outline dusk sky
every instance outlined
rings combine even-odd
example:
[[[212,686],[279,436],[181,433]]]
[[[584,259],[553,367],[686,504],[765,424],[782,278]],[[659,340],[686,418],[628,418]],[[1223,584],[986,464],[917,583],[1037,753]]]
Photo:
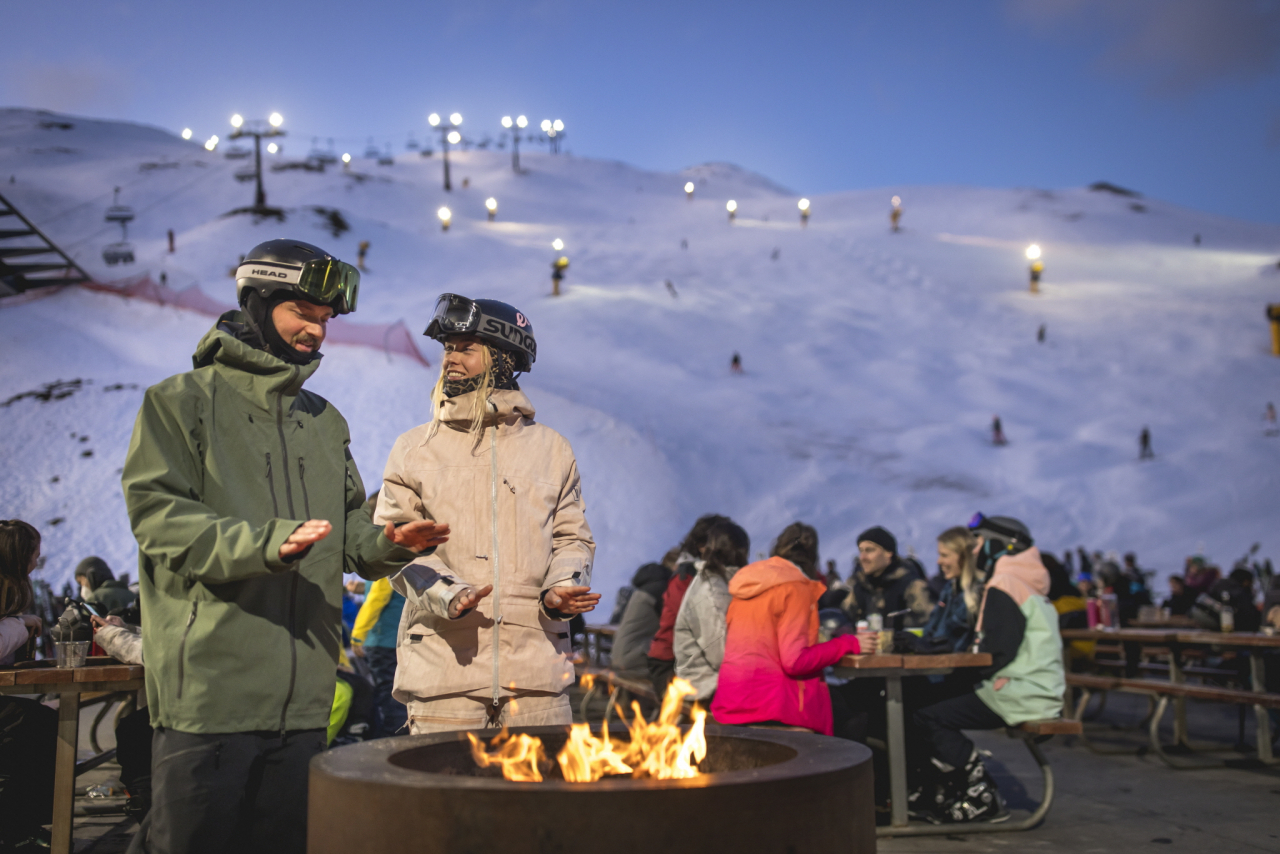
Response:
[[[564,120],[570,152],[669,171],[712,160],[734,162],[804,194],[918,184],[1065,187],[1103,179],[1190,207],[1253,220],[1280,222],[1280,2],[1273,0],[900,0],[896,2],[613,2],[574,0],[431,2],[227,2],[196,4],[135,0],[51,0],[39,4],[0,0],[6,47],[0,66],[0,106],[35,107],[224,136],[232,112],[254,119],[277,109],[285,116],[286,153],[304,154],[315,135],[359,155],[370,136],[401,151],[410,134],[426,139],[428,113],[461,111],[468,137],[497,134],[504,113]]]

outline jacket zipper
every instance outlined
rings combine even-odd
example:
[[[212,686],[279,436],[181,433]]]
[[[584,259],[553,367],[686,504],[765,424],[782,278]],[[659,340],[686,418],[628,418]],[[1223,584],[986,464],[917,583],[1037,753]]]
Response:
[[[266,477],[273,505],[273,516],[279,518],[279,507],[275,491],[272,467],[271,455],[268,451],[265,455],[266,461]]]
[[[500,627],[502,622],[500,588],[499,538],[497,517],[498,513],[498,474],[496,440],[498,429],[496,414],[496,405],[491,403],[495,411],[495,420],[491,435],[491,508],[493,592],[494,624],[492,643],[492,698],[493,710],[496,715],[500,705]]]
[[[298,584],[298,571],[295,567],[291,574],[290,590],[288,608],[288,626],[290,637],[290,649],[291,661],[289,681],[280,717],[280,732],[282,741],[286,734],[287,711],[291,701],[296,682],[297,661],[295,615]],[[289,455],[283,424],[284,419],[283,406],[284,392],[277,392],[277,404],[276,421],[278,433],[281,443],[283,458],[286,463],[285,473],[286,499],[290,518],[294,518],[295,514],[291,483],[287,470],[287,462]]]
[[[312,518],[309,506],[309,498],[305,482],[305,466],[303,457],[298,457],[298,463],[299,475],[304,504],[304,511],[309,520]]]
[[[185,646],[187,638],[196,618],[198,605],[198,602],[193,602],[191,611],[182,635],[178,651],[178,675],[177,700],[182,698],[184,682],[184,674]]]

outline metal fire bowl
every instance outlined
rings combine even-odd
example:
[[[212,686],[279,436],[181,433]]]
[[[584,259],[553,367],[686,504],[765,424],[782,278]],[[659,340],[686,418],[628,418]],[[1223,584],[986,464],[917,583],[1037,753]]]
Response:
[[[313,854],[390,851],[450,854],[676,854],[680,852],[750,854],[806,854],[810,852],[872,854],[876,849],[871,751],[858,743],[802,732],[707,725],[708,755],[701,765],[704,776],[683,780],[656,780],[609,777],[593,783],[569,783],[559,778],[531,784],[507,781],[494,769],[477,769],[461,732],[382,739],[343,747],[319,755],[310,763],[308,851]],[[536,727],[513,730],[541,737],[552,759],[566,740],[563,727]]]

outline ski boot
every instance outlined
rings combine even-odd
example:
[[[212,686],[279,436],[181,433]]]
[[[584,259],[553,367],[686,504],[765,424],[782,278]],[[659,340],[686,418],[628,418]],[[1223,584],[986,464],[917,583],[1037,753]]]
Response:
[[[953,823],[984,821],[995,823],[1007,820],[1009,814],[998,791],[996,783],[985,767],[976,747],[964,768],[959,769],[958,779],[962,781],[963,788],[958,797],[951,799],[942,810],[944,822]]]

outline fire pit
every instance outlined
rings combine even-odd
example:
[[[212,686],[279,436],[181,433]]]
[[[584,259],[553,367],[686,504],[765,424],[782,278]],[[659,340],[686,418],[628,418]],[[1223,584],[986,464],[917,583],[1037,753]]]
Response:
[[[728,852],[782,854],[829,851],[869,854],[875,851],[871,752],[859,744],[796,731],[706,726],[707,756],[697,765],[702,775],[684,779],[638,779],[617,775],[586,783],[567,783],[556,769],[549,769],[542,783],[505,780],[497,767],[478,768],[469,743],[458,733],[390,738],[343,747],[318,756],[310,766],[309,854],[378,850],[451,854],[570,854],[574,852],[660,854]],[[513,730],[541,737],[549,754],[559,751],[568,738],[563,727],[542,727]],[[616,725],[610,735],[626,740],[628,729]]]

